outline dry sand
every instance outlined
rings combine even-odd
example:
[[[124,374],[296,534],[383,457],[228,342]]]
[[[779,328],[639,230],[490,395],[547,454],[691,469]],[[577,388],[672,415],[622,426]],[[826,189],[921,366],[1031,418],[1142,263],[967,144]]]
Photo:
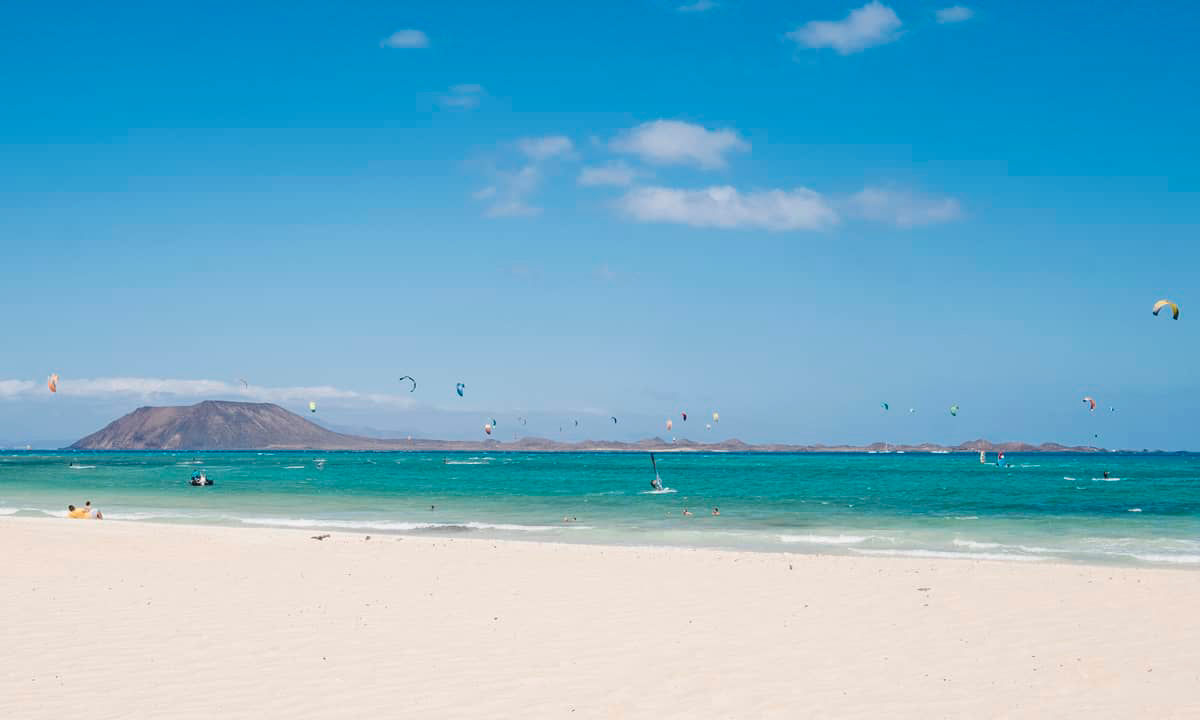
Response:
[[[308,532],[8,518],[0,520],[3,567],[0,577],[0,718],[390,718],[394,717],[835,718],[1145,718],[1200,717],[1200,572],[1017,563],[794,555],[422,538],[338,533],[319,543]]]

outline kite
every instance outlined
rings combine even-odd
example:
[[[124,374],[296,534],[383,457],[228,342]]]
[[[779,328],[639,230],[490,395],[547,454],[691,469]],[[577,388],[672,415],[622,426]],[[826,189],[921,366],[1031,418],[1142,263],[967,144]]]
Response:
[[[484,430],[487,435],[491,435],[492,433],[493,426],[490,424],[485,424],[484,426]]]
[[[1172,318],[1178,321],[1179,313],[1179,307],[1177,304],[1166,299],[1161,299],[1154,303],[1152,311],[1153,315],[1157,316],[1163,307],[1170,307],[1172,312]]]
[[[415,392],[417,385],[415,379],[411,376],[406,375],[401,377],[397,380],[402,383],[404,380],[408,380],[413,384],[409,392]]]
[[[52,374],[47,381],[47,386],[50,392],[55,393],[57,392],[57,386],[59,378],[58,374]]]
[[[612,420],[613,424],[617,424],[618,422],[617,418],[615,416],[611,416],[610,419]]]
[[[719,413],[714,411],[712,414],[712,419],[714,423],[720,422],[719,421]]]
[[[456,392],[459,397],[464,397],[465,384],[460,382],[456,384]]]
[[[317,405],[316,405],[315,401],[310,401],[309,405],[309,409],[311,413],[315,413],[317,409]]]
[[[890,410],[890,405],[886,402],[881,402],[880,404],[882,408],[886,411]]]
[[[666,422],[666,427],[667,431],[671,431],[673,427],[673,423],[669,418]]]
[[[1096,403],[1094,399],[1089,396],[1085,396],[1082,400],[1082,402],[1087,403],[1090,411],[1094,412],[1096,407]]]
[[[681,412],[681,416],[684,422],[688,421],[687,420],[687,413],[685,412]]]
[[[951,406],[950,405],[949,411],[950,409],[950,414],[953,416],[957,416],[959,410],[959,406],[956,404]]]
[[[247,380],[243,378],[239,378],[239,382],[243,385],[243,389],[248,389],[249,385]]]

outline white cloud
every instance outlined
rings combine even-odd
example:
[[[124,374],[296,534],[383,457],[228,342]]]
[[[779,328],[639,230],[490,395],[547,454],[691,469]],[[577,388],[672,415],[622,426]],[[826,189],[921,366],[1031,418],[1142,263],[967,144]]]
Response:
[[[912,192],[868,187],[851,197],[851,208],[860,216],[869,220],[891,224],[902,228],[906,228],[953,221],[962,217],[963,213],[959,200],[952,198],[936,198],[920,195]]]
[[[703,12],[715,8],[719,4],[711,0],[697,0],[695,2],[678,6],[676,11],[684,13],[694,13]]]
[[[974,11],[969,8],[962,6],[952,6],[942,9],[938,9],[935,14],[937,22],[942,24],[962,22],[968,20],[973,17]]]
[[[674,120],[657,120],[639,125],[621,134],[610,143],[610,148],[617,152],[636,155],[648,162],[665,165],[691,165],[707,169],[724,167],[726,163],[725,154],[736,151],[748,151],[751,145],[730,129],[709,130],[699,125]]]
[[[858,52],[870,47],[888,43],[898,38],[902,23],[894,11],[876,0],[852,11],[845,19],[838,21],[810,21],[786,36],[806,48],[831,48],[843,55]]]
[[[517,147],[528,157],[533,160],[538,161],[569,155],[573,149],[573,142],[568,138],[561,135],[553,135],[541,137],[524,138],[517,141]]]
[[[577,178],[578,184],[582,186],[628,186],[632,184],[638,175],[637,171],[621,161],[603,166],[584,167]]]
[[[552,159],[571,158],[574,154],[574,144],[568,137],[560,135],[523,138],[515,142],[515,147],[526,159],[525,164],[514,170],[493,170],[493,183],[472,194],[475,199],[491,201],[485,214],[490,217],[519,217],[535,215],[541,213],[541,209],[528,201],[540,186],[545,176],[545,167]]]
[[[380,46],[388,48],[398,49],[425,48],[429,46],[429,40],[425,33],[416,29],[404,29],[398,31],[381,41]]]
[[[450,87],[448,92],[439,99],[440,104],[447,107],[470,109],[478,106],[484,94],[484,88],[478,84],[458,84]]]
[[[17,380],[0,380],[0,397],[13,397],[34,392],[39,385],[33,381]]]
[[[538,187],[542,178],[541,172],[535,164],[528,164],[515,171],[501,171],[496,173],[495,183],[476,192],[473,196],[477,199],[491,201],[486,213],[490,217],[519,217],[539,214],[540,208],[528,204],[528,199]]]
[[[678,223],[699,227],[713,227],[726,229],[753,228],[775,231],[824,229],[838,223],[838,215],[820,194],[805,188],[789,190],[772,190],[742,193],[730,186],[716,186],[697,190],[656,187],[635,188],[621,198],[617,204],[623,212],[637,221]]]
[[[402,394],[365,393],[328,386],[290,386],[273,387],[254,385],[243,387],[240,383],[203,379],[181,379],[126,377],[108,378],[60,378],[57,388],[57,395],[66,398],[98,398],[121,397],[156,398],[167,396],[177,400],[195,400],[216,398],[259,402],[294,403],[313,401],[333,401],[348,405],[382,405],[392,407],[411,407],[415,405],[412,399]],[[43,384],[24,380],[0,380],[0,396],[8,397],[50,395]]]

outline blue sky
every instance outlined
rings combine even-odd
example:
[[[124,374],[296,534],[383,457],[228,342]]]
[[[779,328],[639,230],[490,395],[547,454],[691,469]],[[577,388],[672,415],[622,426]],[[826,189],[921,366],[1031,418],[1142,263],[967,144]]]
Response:
[[[796,442],[956,441],[979,437],[1108,445],[1198,449],[1197,335],[1188,318],[1197,278],[1200,173],[1198,55],[1190,36],[1198,9],[1086,3],[633,2],[611,3],[223,3],[10,5],[0,31],[0,237],[6,270],[1,288],[0,445],[64,445],[138,405],[185,403],[208,397],[272,400],[296,410],[317,399],[320,423],[443,437],[475,437],[493,416],[508,440],[518,415],[530,418],[524,432],[567,439],[666,436],[665,418],[694,414],[674,436]],[[1159,296],[1183,306],[1178,323],[1148,312]],[[723,421],[710,432],[693,420],[716,408]],[[416,375],[420,389],[407,395],[395,377]],[[1117,412],[1084,411],[1084,394]],[[43,389],[51,371],[62,377],[56,396]]]

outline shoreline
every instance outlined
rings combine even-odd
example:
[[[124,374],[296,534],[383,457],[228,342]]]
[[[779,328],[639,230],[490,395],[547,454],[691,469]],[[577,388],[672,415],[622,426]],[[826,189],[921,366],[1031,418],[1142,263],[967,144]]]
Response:
[[[621,543],[509,537],[473,536],[372,529],[352,529],[323,526],[295,527],[246,523],[237,525],[212,523],[158,522],[152,520],[106,519],[99,521],[52,516],[40,517],[21,517],[0,514],[0,529],[8,522],[40,524],[60,521],[72,525],[100,524],[127,527],[209,530],[220,532],[278,533],[283,537],[310,539],[313,534],[326,534],[328,538],[356,542],[367,537],[387,543],[393,540],[434,543],[449,542],[573,548],[580,547],[606,551],[704,553],[772,557],[784,562],[794,562],[802,558],[823,558],[870,562],[886,562],[979,563],[1024,566],[1055,567],[1063,569],[1126,570],[1196,574],[1200,568],[1188,564],[1110,563],[1094,563],[1081,560],[1072,562],[1050,557],[1043,559],[997,553],[943,552],[935,550],[915,551],[926,554],[908,555],[884,551],[836,552],[837,544],[812,551],[650,543],[640,542]]]
[[[482,521],[353,521],[356,527],[339,526],[340,520],[294,520],[287,518],[238,518],[230,516],[221,521],[203,521],[203,515],[194,518],[178,515],[136,518],[122,517],[122,510],[114,512],[101,508],[107,514],[101,523],[117,525],[245,531],[270,531],[304,534],[324,533],[352,538],[370,535],[377,538],[440,541],[576,546],[614,550],[627,549],[735,553],[786,558],[815,557],[917,561],[984,562],[1076,568],[1164,570],[1195,573],[1200,572],[1200,564],[1190,554],[1177,557],[1134,552],[1083,556],[1065,548],[1035,555],[1004,551],[1004,543],[954,540],[963,550],[932,547],[888,548],[854,546],[847,533],[867,532],[859,528],[819,528],[827,534],[778,533],[778,545],[750,543],[739,545],[731,541],[694,544],[664,540],[657,542],[630,536],[628,540],[580,535],[537,536],[544,532],[614,531],[585,524],[551,522],[534,526]],[[16,512],[43,512],[43,516],[0,514],[0,521],[32,522],[67,521],[86,524],[95,520],[76,520],[44,509],[22,508]],[[723,537],[731,532],[749,535],[753,531],[738,529],[717,531]],[[529,536],[504,534],[527,531]]]
[[[1200,576],[1167,568],[1119,568],[1038,563],[929,560],[453,538],[336,533],[321,542],[300,530],[73,522],[10,517],[0,521],[0,541],[9,551],[0,598],[8,613],[0,639],[13,663],[0,670],[0,708],[9,717],[60,717],[64,691],[85,698],[89,717],[308,717],[419,716],[734,717],[1182,717],[1200,709],[1193,692],[1200,672],[1200,626],[1183,621],[1200,601]]]
[[[548,538],[457,534],[455,529],[466,527],[473,532],[503,532],[502,526],[476,522],[433,524],[427,527],[403,529],[368,527],[347,528],[318,522],[303,526],[246,521],[232,522],[197,522],[106,517],[100,523],[117,525],[290,533],[305,536],[320,534],[351,539],[369,536],[383,540],[446,541],[585,547],[616,551],[623,550],[730,553],[760,556],[778,556],[783,559],[818,557],[889,561],[988,563],[1106,569],[1158,570],[1200,574],[1200,565],[1191,561],[1145,560],[1134,553],[1104,560],[1068,557],[1066,550],[1060,555],[1028,555],[980,550],[944,550],[932,548],[914,548],[901,550],[852,548],[840,541],[816,542],[805,547],[802,541],[782,540],[783,547],[682,544],[638,541],[620,542],[602,539],[565,540],[560,537]],[[73,524],[95,522],[87,519],[78,520],[56,515],[33,517],[0,514],[0,525],[7,521],[38,523],[56,521],[68,521]],[[596,528],[565,524],[543,526],[548,530],[591,530]]]

